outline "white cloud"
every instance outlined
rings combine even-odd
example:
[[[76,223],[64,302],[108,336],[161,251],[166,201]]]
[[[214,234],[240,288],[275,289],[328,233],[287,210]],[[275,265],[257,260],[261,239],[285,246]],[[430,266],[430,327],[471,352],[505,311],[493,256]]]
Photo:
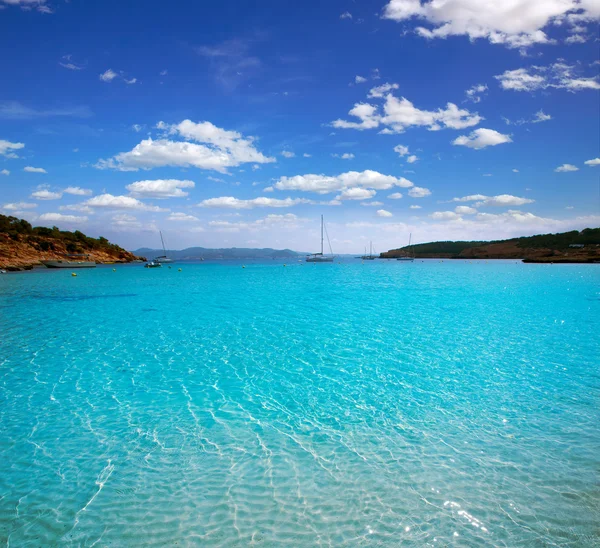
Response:
[[[413,183],[403,177],[397,178],[390,175],[385,175],[376,171],[368,170],[361,172],[351,171],[340,174],[336,176],[331,176],[312,174],[300,175],[289,177],[282,177],[275,183],[274,187],[279,190],[294,190],[319,193],[324,194],[356,187],[365,188],[376,190],[386,190],[396,187],[411,188]]]
[[[586,36],[578,34],[573,34],[565,39],[565,43],[568,44],[584,43],[589,39]]]
[[[159,212],[160,211],[168,211],[159,207],[146,204],[133,197],[121,195],[116,196],[106,193],[91,198],[82,204],[94,208],[119,209],[130,209]]]
[[[481,100],[481,94],[488,90],[487,85],[481,84],[477,84],[465,91],[466,96],[467,100],[471,101],[478,104]]]
[[[536,112],[535,117],[532,121],[532,123],[538,123],[551,120],[553,116],[544,113],[541,109],[540,111]]]
[[[111,69],[107,69],[105,72],[99,75],[99,79],[104,82],[110,82],[118,76],[118,74]]]
[[[490,146],[495,146],[500,144],[513,142],[509,135],[502,134],[494,130],[485,128],[480,128],[473,131],[469,136],[463,135],[456,138],[452,143],[454,145],[459,145],[478,150]]]
[[[303,157],[308,158],[312,157],[312,155],[307,153],[305,153],[304,152]]]
[[[128,80],[129,79],[124,78],[124,80],[126,84],[131,85],[137,83],[137,78],[132,78]]]
[[[92,194],[92,190],[79,187],[68,187],[63,190],[63,192],[67,194],[85,196],[90,195]]]
[[[584,164],[589,166],[592,167],[600,165],[600,158],[594,158],[596,159],[591,159],[584,162]]]
[[[411,209],[421,209],[422,207],[423,206],[416,205],[412,205],[408,207]]]
[[[167,220],[171,221],[184,222],[191,222],[198,221],[200,220],[196,217],[182,212],[172,212],[167,218]]]
[[[344,12],[340,15],[340,19],[352,19],[353,17],[351,13],[347,11],[345,12]]]
[[[376,194],[375,190],[356,187],[348,188],[343,190],[340,195],[335,198],[338,200],[342,200],[346,199],[353,200],[363,200],[372,198]]]
[[[394,215],[390,212],[386,210],[382,209],[376,211],[376,215],[379,217],[381,217],[388,218],[393,216]]]
[[[178,124],[169,125],[159,121],[157,128],[166,131],[169,135],[173,135],[203,144],[198,144],[186,141],[175,141],[167,139],[153,140],[149,138],[136,145],[130,152],[123,152],[107,160],[100,160],[95,167],[102,169],[110,168],[125,171],[134,171],[166,166],[179,167],[196,167],[200,169],[210,169],[225,173],[229,167],[235,167],[245,163],[253,163],[258,164],[275,162],[275,158],[266,157],[254,147],[254,137],[243,137],[239,132],[222,129],[209,122],[194,123],[188,119]]]
[[[577,171],[580,169],[579,168],[571,164],[566,163],[554,169],[555,172],[572,172]]]
[[[59,213],[45,213],[39,216],[39,221],[55,222],[76,223],[80,223],[84,222],[89,219],[85,216],[64,215]]]
[[[435,131],[447,128],[456,129],[461,129],[478,124],[484,118],[465,109],[459,109],[454,103],[448,103],[444,109],[440,108],[435,111],[422,110],[414,106],[412,102],[403,97],[399,99],[390,93],[384,94],[383,88],[396,86],[387,84],[378,88],[372,89],[368,96],[375,98],[386,97],[380,114],[378,106],[368,103],[356,103],[353,108],[349,111],[349,115],[358,119],[360,121],[350,121],[339,119],[332,122],[332,126],[338,128],[364,130],[385,126],[380,132],[388,134],[401,133],[411,127],[425,127],[431,131]]]
[[[383,202],[377,201],[365,202],[367,201],[363,201],[358,204],[362,206],[373,207],[378,207],[384,205]]]
[[[18,155],[12,151],[21,149],[25,147],[25,143],[13,143],[9,141],[5,140],[0,140],[0,156],[3,156],[7,158],[14,159],[18,158]]]
[[[416,162],[417,160],[418,162],[418,157],[415,155],[410,155],[407,159],[407,163],[411,164]]]
[[[16,203],[9,203],[2,205],[2,209],[10,211],[23,210],[28,209],[32,209],[38,207],[38,204],[34,203],[18,202]]]
[[[476,207],[483,207],[488,206],[497,207],[501,207],[518,206],[526,204],[534,203],[536,200],[504,194],[490,197],[485,197],[480,201],[477,202],[473,205]]]
[[[511,170],[515,173],[519,173],[519,170],[517,169],[513,169]]]
[[[270,214],[263,218],[248,222],[240,221],[241,222],[219,221],[212,221],[208,223],[210,228],[218,232],[223,232],[236,233],[242,231],[272,230],[273,228],[284,229],[296,229],[300,227],[304,220],[291,213],[281,215],[277,214]]]
[[[291,207],[298,204],[309,203],[311,201],[304,199],[294,199],[290,198],[280,199],[262,197],[251,199],[240,199],[229,196],[214,198],[204,200],[197,205],[202,207],[213,208],[242,209],[252,209],[258,207],[265,207],[280,208]]]
[[[457,206],[454,211],[459,214],[462,215],[466,215],[475,214],[477,213],[477,209],[467,206]]]
[[[399,85],[396,83],[386,83],[381,85],[374,87],[369,91],[367,97],[370,98],[382,98],[388,93],[393,90],[399,89]]]
[[[346,153],[340,154],[342,155],[335,153],[331,154],[332,157],[346,160],[350,160],[355,158],[355,155],[352,153]]]
[[[281,152],[281,155],[286,158],[291,158],[295,157],[295,153],[290,151],[285,150]]]
[[[184,188],[195,188],[195,182],[188,180],[162,179],[156,180],[148,180],[138,181],[130,184],[125,187],[130,193],[130,195],[136,198],[169,198],[186,197],[189,193],[181,189]]]
[[[415,186],[408,191],[408,195],[413,198],[423,198],[431,195],[431,191],[429,189],[421,187],[417,187]]]
[[[398,192],[391,194],[387,197],[390,199],[401,199],[403,196],[403,194]]]
[[[63,196],[61,192],[53,192],[46,189],[42,189],[36,191],[31,194],[31,197],[40,200],[54,200],[59,199]]]
[[[401,157],[405,156],[409,154],[409,149],[407,146],[401,145],[396,145],[393,150],[398,153]]]
[[[466,36],[472,41],[483,38],[493,44],[502,44],[510,48],[522,48],[537,44],[551,44],[556,42],[543,31],[552,23],[563,23],[573,24],[577,21],[589,21],[598,17],[597,3],[593,0],[578,2],[571,0],[513,0],[509,2],[500,2],[496,0],[452,0],[438,1],[404,0],[390,0],[384,9],[383,18],[401,22],[415,19],[425,21],[430,27],[416,27],[415,32],[426,39],[445,38],[452,36]]]
[[[6,169],[2,169],[0,172],[0,176],[1,175],[7,176],[10,175],[10,171]]]
[[[46,174],[47,172],[44,168],[40,168],[29,166],[25,166],[27,167],[24,167],[23,171],[33,173],[41,173]]]
[[[531,92],[548,88],[565,89],[571,92],[581,91],[587,89],[600,89],[600,83],[597,77],[581,77],[577,75],[578,69],[575,65],[568,65],[562,62],[557,62],[547,66],[533,66],[529,68],[523,68],[505,71],[503,74],[495,76],[504,90],[523,91]]]
[[[429,215],[432,219],[437,220],[451,220],[460,219],[461,217],[458,213],[451,211],[439,211],[437,212],[433,212],[433,213]]]
[[[90,214],[94,214],[94,210],[88,206],[81,204],[68,204],[70,205],[65,205],[59,206],[59,210],[64,211],[77,211],[83,213]]]
[[[363,83],[367,81],[367,78],[363,77],[359,75],[356,75],[354,80],[356,84],[358,84]]]

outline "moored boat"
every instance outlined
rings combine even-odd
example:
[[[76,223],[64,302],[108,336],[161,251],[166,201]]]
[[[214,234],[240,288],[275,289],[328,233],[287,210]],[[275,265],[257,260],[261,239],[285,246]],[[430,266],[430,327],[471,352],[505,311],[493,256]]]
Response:
[[[41,261],[43,265],[49,268],[68,268],[72,269],[77,268],[96,268],[96,262],[89,260],[89,255],[77,254],[73,255],[67,255],[65,259],[59,260],[51,260]],[[82,260],[85,258],[86,260]]]
[[[321,249],[320,253],[315,253],[311,254],[306,257],[306,262],[317,263],[326,263],[333,262],[335,258],[332,251],[328,236],[327,235],[328,242],[330,249],[331,255],[324,255],[323,248],[324,224],[323,215],[321,215]]]

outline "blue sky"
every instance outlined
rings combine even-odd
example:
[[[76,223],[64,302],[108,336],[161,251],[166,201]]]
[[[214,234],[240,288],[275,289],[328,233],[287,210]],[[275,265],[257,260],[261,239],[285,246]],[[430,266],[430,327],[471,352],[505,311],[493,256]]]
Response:
[[[598,32],[599,0],[513,0],[512,10],[494,0],[450,0],[435,5],[422,0],[302,2],[158,2],[58,0],[0,0],[0,34],[2,85],[0,89],[0,211],[40,224],[102,235],[128,248],[158,245],[160,228],[170,247],[266,246],[310,251],[318,246],[319,215],[324,213],[335,252],[358,252],[372,239],[378,251],[405,245],[411,231],[416,242],[444,239],[491,239],[600,226],[600,70]]]

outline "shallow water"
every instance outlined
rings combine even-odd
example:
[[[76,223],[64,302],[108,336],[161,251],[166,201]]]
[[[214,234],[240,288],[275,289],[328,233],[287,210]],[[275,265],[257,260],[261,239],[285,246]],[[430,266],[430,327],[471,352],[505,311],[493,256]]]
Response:
[[[598,543],[600,516],[600,267],[596,265],[527,265],[508,262],[351,262],[343,264],[257,263],[183,263],[154,270],[132,265],[71,272],[45,271],[0,276],[0,541],[11,546],[68,545],[156,546],[163,545],[241,546],[588,546]]]

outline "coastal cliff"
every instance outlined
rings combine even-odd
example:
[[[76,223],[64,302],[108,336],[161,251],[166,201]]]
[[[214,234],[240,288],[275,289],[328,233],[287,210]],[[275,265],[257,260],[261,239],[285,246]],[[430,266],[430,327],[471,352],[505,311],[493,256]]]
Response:
[[[540,235],[489,242],[479,241],[435,242],[415,245],[391,250],[380,254],[380,258],[394,258],[405,255],[410,251],[417,258],[481,259],[521,259],[525,262],[548,263],[600,263],[600,228],[589,228],[581,231],[573,231],[564,233]]]
[[[84,254],[97,263],[128,262],[140,259],[133,254],[103,238],[91,238],[78,231],[62,231],[57,228],[33,227],[29,222],[15,217],[0,215],[0,268],[11,270],[29,269],[45,260],[64,259],[67,254]]]

